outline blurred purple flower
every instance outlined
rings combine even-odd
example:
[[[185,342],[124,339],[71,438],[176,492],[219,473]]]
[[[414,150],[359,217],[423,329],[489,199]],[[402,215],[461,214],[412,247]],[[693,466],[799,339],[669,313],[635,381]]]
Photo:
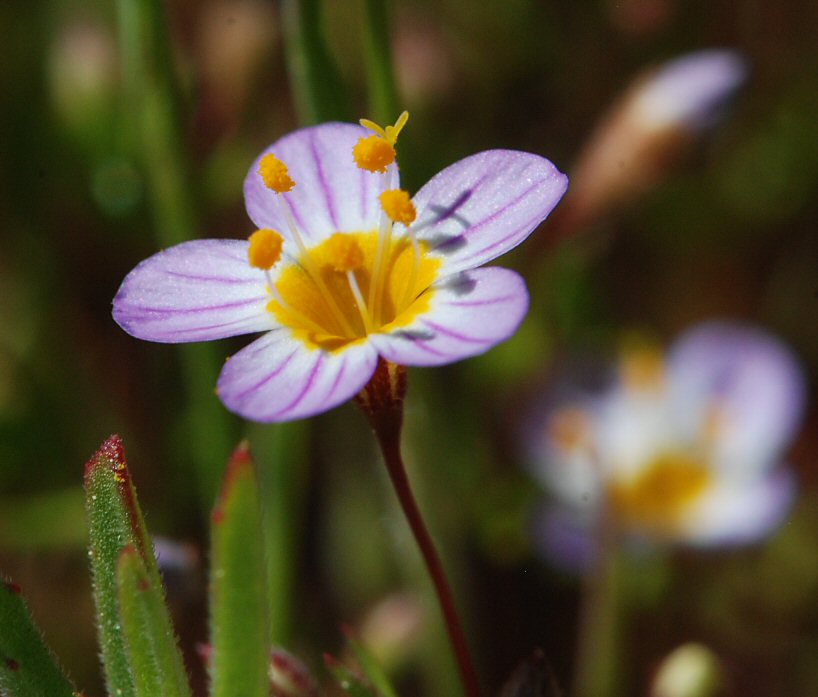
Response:
[[[563,224],[573,230],[587,224],[657,185],[667,174],[673,164],[695,136],[714,124],[722,114],[727,103],[746,78],[746,65],[739,52],[723,49],[711,49],[688,54],[641,73],[601,121],[580,155],[571,173],[572,188],[562,212]]]
[[[668,62],[641,78],[630,94],[634,118],[640,121],[643,129],[657,131],[668,129],[681,129],[697,132],[711,125],[717,119],[727,100],[743,82],[746,76],[745,62],[738,53],[728,50],[711,49],[689,54]]]
[[[244,192],[249,217],[260,227],[257,250],[246,240],[202,240],[183,243],[144,260],[126,277],[113,302],[113,316],[124,330],[141,339],[169,343],[210,340],[247,333],[266,332],[226,362],[218,381],[217,394],[228,408],[246,418],[264,422],[284,421],[318,414],[351,398],[367,384],[380,358],[402,365],[442,365],[484,352],[514,334],[527,309],[528,297],[523,280],[515,272],[497,267],[476,269],[521,243],[550,212],[566,190],[567,180],[548,160],[532,154],[502,150],[486,151],[463,159],[434,176],[412,199],[397,189],[399,177],[393,147],[404,118],[388,129],[333,123],[299,130],[280,139],[259,156],[245,179]]]
[[[572,399],[555,404],[530,434],[532,471],[553,493],[557,504],[546,512],[540,531],[551,556],[564,565],[575,568],[593,553],[592,529],[603,520],[634,541],[684,543],[697,546],[740,544],[759,539],[773,529],[787,512],[794,494],[794,475],[778,464],[800,421],[805,398],[805,382],[798,363],[783,345],[759,329],[715,321],[697,326],[680,337],[665,357],[645,345],[625,351],[612,384],[598,393],[580,393]]]

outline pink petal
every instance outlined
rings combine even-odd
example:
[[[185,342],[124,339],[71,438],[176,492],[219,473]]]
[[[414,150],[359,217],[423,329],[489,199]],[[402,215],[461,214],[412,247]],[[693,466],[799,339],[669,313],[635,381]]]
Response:
[[[314,245],[336,232],[368,231],[377,228],[380,212],[378,197],[383,185],[382,175],[358,169],[353,159],[352,150],[357,141],[371,132],[357,125],[337,123],[329,123],[302,129],[285,136],[267,148],[252,164],[244,184],[245,202],[249,216],[258,227],[275,229],[286,238],[291,237],[279,196],[284,197],[292,209],[294,219],[307,245]],[[266,188],[258,170],[260,159],[270,152],[285,163],[296,185],[290,192],[279,195]],[[393,164],[389,169],[395,187],[398,179],[396,168]]]
[[[360,391],[374,372],[378,355],[372,346],[364,342],[336,352],[308,349],[285,328],[267,333],[240,351],[227,361],[218,379],[217,393],[227,408],[247,419],[260,422],[279,422],[308,417],[328,410],[348,400]]]
[[[492,150],[470,156],[444,169],[423,186],[414,198],[418,214],[414,228],[419,239],[426,241],[444,261],[446,274],[477,267],[503,254],[522,242],[553,209],[567,189],[567,178],[546,159],[529,153],[501,150]]]
[[[682,534],[686,541],[697,546],[738,545],[754,542],[771,533],[781,522],[791,507],[795,494],[795,479],[790,471],[778,469],[756,480],[746,481],[734,481],[729,478],[717,485],[691,510]]]
[[[416,318],[412,324],[387,334],[374,334],[369,339],[384,358],[398,364],[419,366],[446,364],[482,353],[511,336],[522,321],[528,306],[528,295],[522,278],[514,271],[493,267],[464,272],[447,277],[433,285],[430,310]]]
[[[113,301],[113,317],[124,330],[135,337],[152,341],[174,343],[207,340],[266,330],[276,326],[272,315],[264,309],[270,298],[266,292],[263,272],[250,267],[247,260],[247,242],[232,240],[197,240],[183,243],[158,253],[142,262],[127,275]]]
[[[718,427],[712,437],[713,457],[722,466],[744,472],[758,472],[776,464],[781,452],[792,438],[803,416],[806,386],[802,370],[788,348],[766,332],[749,326],[724,322],[707,322],[687,331],[674,345],[668,359],[669,386],[676,424],[688,440],[695,441],[708,428],[706,420],[716,414]]]
[[[716,121],[726,102],[747,77],[747,66],[742,56],[734,51],[721,49],[710,49],[687,54],[663,64],[646,79],[634,95],[632,108],[638,113],[646,129],[655,130],[687,128],[698,132]]]

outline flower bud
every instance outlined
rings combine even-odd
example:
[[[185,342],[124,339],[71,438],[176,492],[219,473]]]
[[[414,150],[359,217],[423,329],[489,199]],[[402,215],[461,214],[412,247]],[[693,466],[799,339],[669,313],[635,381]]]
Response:
[[[656,186],[666,175],[673,164],[697,135],[715,123],[728,100],[745,79],[745,63],[737,53],[726,50],[707,50],[684,56],[640,75],[602,121],[581,154],[570,177],[571,185],[561,224],[573,231]]]
[[[681,646],[669,654],[661,664],[652,685],[651,697],[714,697],[720,693],[723,682],[721,666],[715,654],[702,644],[692,642]]]

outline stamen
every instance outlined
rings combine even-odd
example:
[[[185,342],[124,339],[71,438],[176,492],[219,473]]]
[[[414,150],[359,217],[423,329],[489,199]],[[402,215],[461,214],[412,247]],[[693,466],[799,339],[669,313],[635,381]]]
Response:
[[[356,301],[367,334],[372,332],[374,328],[373,322],[362,294],[354,272],[362,267],[364,263],[364,254],[355,239],[350,236],[339,233],[334,233],[327,242],[328,250],[331,261],[335,270],[345,273],[351,291]]]
[[[370,285],[369,303],[372,308],[372,314],[376,321],[380,320],[384,283],[388,274],[387,263],[391,249],[391,244],[393,224],[388,216],[382,213],[380,221],[377,246],[372,271],[372,279]]]
[[[369,130],[373,131],[373,135],[362,137],[353,148],[353,157],[358,167],[367,171],[384,173],[389,165],[395,161],[396,155],[394,147],[397,142],[399,134],[405,125],[410,115],[405,110],[398,118],[395,125],[388,125],[385,129],[368,119],[361,119],[360,124]]]
[[[261,269],[269,270],[280,260],[283,243],[283,239],[279,233],[270,229],[260,229],[250,235],[249,239],[248,258],[250,266]]]
[[[353,157],[358,167],[371,172],[378,172],[382,173],[386,172],[388,166],[394,162],[396,158],[396,152],[393,145],[389,143],[386,139],[377,135],[370,135],[360,139],[353,148]]]
[[[269,153],[261,158],[258,171],[264,182],[266,187],[280,194],[289,191],[295,186],[295,182],[290,178],[286,165],[272,154]]]
[[[286,302],[278,291],[271,274],[271,269],[280,260],[283,244],[283,237],[277,232],[270,229],[260,229],[250,235],[249,240],[248,255],[249,263],[252,267],[262,269],[266,277],[268,290],[278,304],[299,323],[322,335],[327,331]]]
[[[409,235],[412,246],[413,254],[412,266],[409,279],[406,286],[402,300],[399,306],[402,312],[408,308],[414,300],[414,291],[420,271],[421,258],[420,247],[415,234],[411,228],[407,228],[407,234]]]
[[[407,226],[414,222],[416,218],[416,210],[407,191],[399,189],[385,190],[379,197],[383,210],[392,221],[401,223]]]
[[[346,275],[350,289],[355,299],[367,334],[374,332],[374,324],[365,302],[353,270],[347,270]]]
[[[327,331],[304,314],[285,301],[277,289],[268,271],[266,271],[268,284],[268,288],[276,303],[298,323],[309,328],[315,333],[321,336],[327,335]]]
[[[280,195],[277,199],[288,225],[291,234],[301,254],[301,260],[308,275],[312,278],[343,332],[352,333],[352,329],[325,284],[314,264],[293,217],[289,201]],[[258,171],[266,186],[278,194],[288,192],[295,186],[295,182],[290,178],[286,165],[273,154],[269,153],[260,160]]]
[[[284,196],[277,197],[291,234],[300,252],[300,263],[308,275],[314,282],[334,318],[341,329],[341,333],[352,337],[355,332],[339,307],[332,294],[324,282],[319,270],[316,266],[295,222],[289,202]]]

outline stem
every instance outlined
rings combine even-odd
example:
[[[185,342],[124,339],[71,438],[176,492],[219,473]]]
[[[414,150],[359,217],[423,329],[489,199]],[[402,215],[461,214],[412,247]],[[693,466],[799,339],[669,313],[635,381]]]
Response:
[[[443,615],[448,635],[454,652],[466,695],[470,697],[479,697],[477,679],[471,663],[465,638],[457,613],[451,591],[440,559],[413,495],[400,452],[400,422],[391,427],[378,427],[372,419],[375,433],[382,451],[390,478],[432,580]]]
[[[598,546],[593,566],[586,574],[584,581],[577,652],[574,695],[578,697],[606,697],[620,692],[620,643],[622,631],[622,613],[620,591],[622,570],[615,537],[614,528],[604,513],[600,518],[597,536]]]

